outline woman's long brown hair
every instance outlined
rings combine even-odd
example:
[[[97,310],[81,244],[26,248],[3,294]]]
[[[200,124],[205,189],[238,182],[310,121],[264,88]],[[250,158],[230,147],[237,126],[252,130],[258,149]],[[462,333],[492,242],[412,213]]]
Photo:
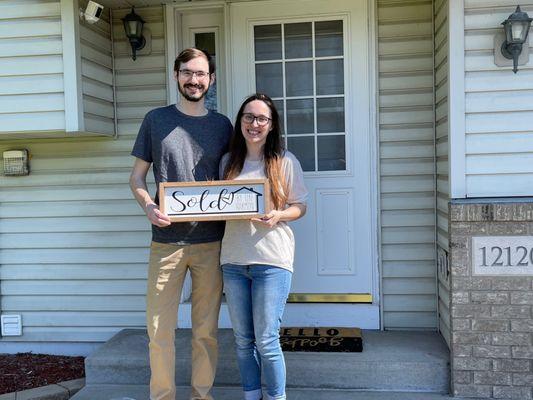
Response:
[[[282,143],[279,115],[273,102],[266,94],[257,93],[245,99],[238,112],[236,119],[234,131],[230,145],[229,158],[224,170],[223,179],[234,179],[239,175],[243,167],[247,152],[246,143],[241,128],[241,121],[246,105],[251,102],[257,100],[264,102],[270,108],[272,129],[267,136],[263,151],[264,171],[270,185],[271,199],[275,209],[283,209],[287,199],[287,189],[285,180],[281,171],[282,167],[282,160],[284,152],[284,147]]]

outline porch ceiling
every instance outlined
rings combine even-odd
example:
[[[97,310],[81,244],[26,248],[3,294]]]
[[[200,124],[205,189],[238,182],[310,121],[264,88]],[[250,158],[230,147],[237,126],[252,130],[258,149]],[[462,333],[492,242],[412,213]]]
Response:
[[[122,8],[141,7],[151,6],[164,4],[171,3],[176,3],[185,2],[188,0],[94,0],[106,7],[113,9]]]
[[[113,9],[127,8],[136,7],[143,7],[159,5],[164,4],[170,4],[187,3],[192,1],[197,2],[202,2],[207,0],[94,0],[106,7]],[[229,3],[231,2],[246,1],[250,0],[225,0]]]

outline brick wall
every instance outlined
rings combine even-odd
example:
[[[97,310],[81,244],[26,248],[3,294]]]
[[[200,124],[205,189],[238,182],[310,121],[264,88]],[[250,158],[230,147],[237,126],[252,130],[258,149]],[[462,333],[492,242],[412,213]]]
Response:
[[[472,236],[533,236],[533,202],[486,202],[453,201],[450,205],[450,253],[451,287],[450,305],[451,313],[451,389],[454,396],[490,399],[532,399],[533,373],[533,276],[481,276],[472,274]]]

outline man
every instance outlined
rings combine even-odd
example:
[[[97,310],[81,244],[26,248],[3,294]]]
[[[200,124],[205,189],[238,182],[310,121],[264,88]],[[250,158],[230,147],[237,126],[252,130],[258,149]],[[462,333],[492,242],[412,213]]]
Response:
[[[130,180],[130,188],[152,224],[152,240],[150,253],[147,294],[147,327],[150,340],[149,347],[151,373],[150,400],[175,400],[175,348],[174,343],[178,304],[187,269],[192,277],[192,355],[191,400],[212,399],[209,393],[213,384],[217,360],[217,328],[222,290],[222,282],[219,264],[220,243],[224,229],[224,222],[191,222],[171,223],[168,216],[159,210],[157,193],[153,201],[147,190],[146,177],[152,162],[155,182],[200,181],[217,179],[220,158],[226,152],[232,131],[231,123],[225,116],[206,109],[204,103],[206,94],[214,81],[214,62],[206,52],[191,48],[181,52],[175,60],[174,74],[181,97],[179,104],[151,110],[144,119],[131,154],[136,157]]]

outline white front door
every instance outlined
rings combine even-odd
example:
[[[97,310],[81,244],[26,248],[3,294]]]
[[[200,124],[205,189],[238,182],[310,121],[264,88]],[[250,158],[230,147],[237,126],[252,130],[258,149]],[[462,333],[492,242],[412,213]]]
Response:
[[[377,269],[376,252],[375,211],[372,201],[371,112],[369,91],[368,16],[366,0],[316,1],[297,0],[288,2],[268,1],[232,3],[230,7],[232,78],[231,83],[233,110],[237,110],[243,99],[256,91],[265,93],[274,99],[282,118],[287,148],[297,156],[305,172],[305,182],[310,193],[307,215],[293,224],[296,238],[296,254],[292,290],[293,294],[368,294],[374,303],[358,316],[349,315],[349,319],[360,319],[359,326],[378,328],[377,294],[374,287]],[[330,309],[339,314],[339,307],[330,304]],[[336,297],[324,296],[327,301]]]
[[[367,0],[319,0],[263,1],[231,2],[226,8],[226,37],[225,90],[217,90],[219,99],[227,99],[227,114],[232,120],[244,98],[257,91],[266,93],[273,98],[280,113],[287,148],[297,156],[304,170],[309,195],[307,216],[291,224],[296,235],[296,254],[291,295],[322,295],[322,303],[289,303],[284,318],[284,326],[343,325],[374,329],[379,328],[379,295],[377,287],[377,215],[373,193],[374,181],[372,145],[374,139],[371,115],[371,95],[369,49],[370,36]],[[190,8],[181,14],[181,27],[176,29],[182,37],[182,44],[192,45],[195,32],[206,32],[206,10],[195,14]],[[353,303],[353,298],[371,300],[366,304]],[[346,295],[349,303],[331,302]],[[226,326],[223,307],[221,326]],[[222,52],[217,48],[217,61]]]

